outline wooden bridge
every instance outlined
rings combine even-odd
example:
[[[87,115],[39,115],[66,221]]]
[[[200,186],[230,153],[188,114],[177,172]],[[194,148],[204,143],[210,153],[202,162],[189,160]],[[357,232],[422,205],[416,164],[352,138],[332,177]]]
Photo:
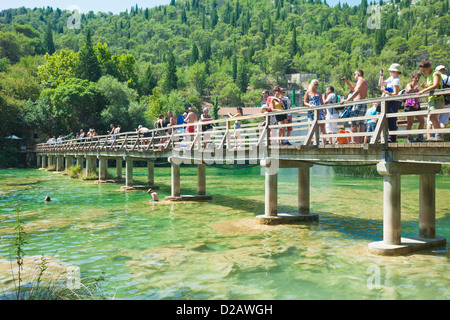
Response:
[[[159,188],[154,183],[154,163],[158,158],[171,163],[171,194],[165,201],[194,200],[209,200],[213,197],[206,194],[206,165],[230,165],[235,164],[260,165],[265,171],[265,214],[256,217],[257,221],[264,224],[291,223],[318,220],[318,215],[310,211],[310,168],[315,164],[323,162],[361,162],[376,163],[378,172],[384,177],[383,241],[368,244],[371,252],[384,255],[398,255],[434,246],[445,245],[446,239],[435,234],[435,175],[440,172],[441,165],[450,163],[450,142],[438,142],[390,143],[387,136],[426,135],[432,133],[450,133],[450,129],[424,129],[388,131],[387,119],[449,112],[450,108],[430,111],[424,103],[421,111],[392,113],[387,113],[387,104],[391,101],[412,98],[424,98],[431,94],[436,95],[450,94],[450,89],[431,92],[420,96],[411,94],[391,97],[369,99],[340,105],[327,105],[314,108],[304,107],[235,118],[221,119],[149,130],[146,136],[133,132],[69,140],[51,144],[45,143],[35,146],[39,167],[55,166],[57,172],[67,169],[75,163],[83,167],[83,159],[86,158],[86,175],[97,172],[97,162],[99,182],[106,181],[107,159],[116,159],[117,180],[122,180],[122,165],[125,160],[126,166],[125,189]],[[418,237],[401,238],[401,175],[420,175],[419,228]],[[277,203],[278,168],[298,168],[298,210],[296,214],[279,213]],[[370,107],[375,103],[381,103],[380,113],[375,116],[367,116],[326,120],[319,120],[320,109],[347,107],[363,103]],[[180,168],[182,164],[196,164],[198,168],[198,189],[196,195],[182,195],[180,188]],[[367,121],[369,118],[376,121],[375,131],[352,133],[348,129],[336,134],[322,134],[319,129],[322,124],[335,123],[342,129],[349,127],[349,121]],[[133,186],[133,161],[147,161],[147,186]],[[324,140],[331,139],[333,143],[339,138],[368,137],[368,143],[344,144],[326,144]],[[284,114],[292,114],[292,123],[275,125],[272,119]],[[291,128],[291,136],[279,138],[279,131]],[[307,113],[314,112],[314,121],[308,121]],[[212,129],[204,131],[202,126],[212,124]],[[193,134],[186,130],[187,126],[194,127]],[[238,119],[241,123],[240,128],[233,126]],[[280,143],[289,140],[288,146]]]

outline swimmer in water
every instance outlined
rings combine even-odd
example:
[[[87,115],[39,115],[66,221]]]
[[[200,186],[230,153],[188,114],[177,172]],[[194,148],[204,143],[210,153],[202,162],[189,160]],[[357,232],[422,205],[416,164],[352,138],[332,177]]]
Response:
[[[159,200],[158,194],[151,188],[146,192],[152,196],[152,200],[156,202],[160,201]]]

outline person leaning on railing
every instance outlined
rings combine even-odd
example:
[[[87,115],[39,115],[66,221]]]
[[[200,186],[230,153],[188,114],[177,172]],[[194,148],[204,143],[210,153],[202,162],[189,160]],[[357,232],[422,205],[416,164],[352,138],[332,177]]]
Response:
[[[442,83],[442,78],[441,74],[437,71],[433,70],[430,62],[425,60],[419,66],[419,68],[426,77],[426,81],[422,83],[421,87],[425,88],[416,94],[422,95],[423,93],[443,88]],[[443,95],[430,95],[428,98],[428,107],[429,111],[443,109],[445,104],[444,97]],[[439,114],[430,114],[430,120],[432,123],[432,129],[440,129]],[[440,133],[436,133],[434,138],[430,138],[427,140],[436,141],[443,141],[443,137]]]

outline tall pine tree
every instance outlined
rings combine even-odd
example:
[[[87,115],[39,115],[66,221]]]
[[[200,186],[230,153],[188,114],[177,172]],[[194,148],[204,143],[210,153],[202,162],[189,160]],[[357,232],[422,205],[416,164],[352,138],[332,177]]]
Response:
[[[53,35],[51,27],[49,22],[47,25],[46,33],[44,35],[44,44],[46,47],[47,52],[51,55],[55,52],[55,48],[53,40]]]
[[[141,95],[151,95],[153,90],[157,85],[157,81],[153,75],[152,71],[149,64],[143,77],[140,79],[139,84],[139,90]]]
[[[175,62],[175,57],[172,51],[170,51],[167,58],[166,66],[165,71],[163,77],[163,88],[164,92],[169,93],[173,90],[176,90],[178,81],[177,74],[177,68]]]
[[[80,79],[85,79],[94,82],[98,81],[101,76],[101,68],[96,54],[93,48],[91,34],[89,27],[86,33],[86,36],[84,46],[80,49],[79,54],[79,61],[76,67],[77,75]]]

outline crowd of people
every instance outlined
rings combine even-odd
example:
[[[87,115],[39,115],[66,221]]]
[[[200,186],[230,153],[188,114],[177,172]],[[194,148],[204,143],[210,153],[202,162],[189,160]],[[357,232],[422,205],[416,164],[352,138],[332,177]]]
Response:
[[[364,103],[357,102],[367,98],[369,88],[368,83],[364,78],[364,71],[358,68],[354,73],[354,84],[345,77],[341,79],[348,87],[350,91],[347,97],[342,99],[336,94],[333,86],[329,85],[323,94],[319,91],[319,82],[316,78],[311,81],[303,99],[303,106],[312,108],[307,114],[308,121],[314,121],[315,113],[313,108],[329,104],[333,106],[319,109],[317,113],[320,120],[332,120],[340,118],[347,118],[352,133],[373,132],[376,126],[376,118],[362,119],[357,118],[377,115],[381,110],[381,103],[375,103],[369,107]],[[413,72],[409,75],[410,80],[403,89],[399,77],[402,73],[401,65],[395,63],[390,66],[388,70],[390,76],[386,79],[384,69],[380,69],[380,73],[378,85],[382,93],[382,97],[396,96],[406,94],[415,94],[420,95],[430,91],[450,87],[450,81],[446,71],[445,66],[441,65],[433,69],[429,61],[423,61],[419,66],[420,72]],[[204,108],[199,118],[191,106],[182,116],[177,117],[169,110],[166,116],[160,114],[154,124],[154,129],[166,129],[162,132],[156,133],[160,144],[164,144],[172,133],[172,127],[181,124],[186,125],[178,128],[186,142],[192,142],[196,129],[195,123],[199,120],[203,122],[213,120],[208,108]],[[278,86],[274,86],[271,95],[269,90],[263,90],[261,113],[290,110],[292,106],[290,99],[286,95],[286,90]],[[450,109],[448,113],[430,114],[426,117],[422,115],[407,115],[407,130],[411,130],[415,118],[418,122],[418,129],[435,129],[444,128],[448,125]],[[270,125],[276,124],[281,125],[278,130],[278,143],[282,145],[290,145],[289,139],[293,130],[291,113],[284,113],[269,117]],[[405,113],[421,110],[421,102],[417,97],[408,99],[386,101],[386,113],[397,113],[402,106]],[[431,95],[427,98],[428,110],[437,110],[450,107],[450,95]],[[235,113],[228,113],[229,118],[237,118],[233,123],[235,147],[242,147],[241,136],[241,122],[240,117],[244,115],[242,107],[237,107]],[[338,123],[332,121],[325,124],[319,124],[320,134],[338,134]],[[77,140],[93,139],[98,136],[94,128],[85,133],[82,128],[76,136]],[[115,126],[111,124],[108,134],[112,142],[120,135],[121,125]],[[153,134],[149,128],[139,125],[136,131],[139,137],[150,138]],[[199,126],[204,134],[204,140],[209,141],[213,127],[210,123]],[[387,122],[388,131],[392,132],[397,130],[397,117],[388,117]],[[348,138],[348,143],[368,143],[368,136],[353,136]],[[441,133],[428,133],[426,141],[444,141]],[[53,137],[47,141],[47,145],[56,145],[65,140],[63,136]],[[418,134],[415,140],[409,132],[407,138],[408,142],[421,142],[426,140],[422,134]],[[342,110],[336,106],[353,100],[356,104]],[[323,144],[339,143],[338,139],[324,138]],[[388,137],[390,142],[397,142],[397,135],[393,134]],[[425,80],[419,85],[422,76]],[[209,142],[204,142],[205,148]],[[180,140],[178,135],[176,141]]]
[[[390,66],[388,70],[390,76],[386,79],[384,69],[380,69],[380,75],[378,85],[382,93],[382,97],[388,97],[406,94],[415,94],[420,95],[426,92],[450,87],[449,77],[446,73],[445,66],[441,65],[433,69],[429,61],[423,61],[419,66],[420,72],[414,72],[410,74],[410,80],[402,90],[399,76],[402,72],[401,66],[395,63]],[[376,125],[376,119],[355,119],[359,117],[373,116],[380,112],[382,103],[375,103],[370,107],[363,103],[358,104],[357,101],[366,99],[369,87],[367,82],[364,78],[364,71],[359,69],[354,72],[355,83],[351,83],[344,76],[341,80],[345,82],[350,90],[349,96],[339,101],[341,104],[352,101],[357,103],[341,112],[332,107],[319,110],[319,120],[327,120],[339,118],[349,118],[350,129],[352,133],[363,132],[374,132]],[[314,78],[304,96],[303,106],[312,108],[329,104],[335,104],[339,102],[332,86],[328,86],[324,95],[318,90],[319,81]],[[426,123],[428,129],[435,129],[444,128],[448,125],[449,113],[442,113],[438,114],[429,114],[426,120],[424,115],[415,115],[407,116],[407,130],[411,130],[415,117],[418,122],[418,129],[424,129]],[[386,113],[397,113],[403,104],[404,112],[421,111],[420,99],[416,98],[386,101]],[[449,96],[439,95],[430,95],[427,100],[429,111],[450,108]],[[280,88],[274,87],[274,95],[270,97],[268,91],[263,91],[263,97],[266,101],[264,108],[270,111],[279,109],[276,105],[280,99]],[[322,134],[338,133],[336,121],[324,124],[320,124],[319,128]],[[392,132],[398,130],[397,117],[389,117],[387,122],[388,130]],[[439,133],[433,134],[429,133],[426,141],[443,141],[443,135]],[[351,136],[349,143],[367,143],[368,137],[361,137]],[[417,135],[416,140],[409,133],[407,137],[408,143],[425,141],[422,134]],[[277,116],[276,121],[280,124],[288,123],[285,117]],[[314,121],[314,113],[311,109],[307,115],[309,121]],[[389,142],[397,142],[397,135],[393,134],[388,137]],[[284,137],[285,131],[280,128],[279,136]],[[324,144],[332,143],[332,139],[323,140]],[[419,84],[421,77],[425,78],[423,82]],[[287,104],[284,104],[286,110]]]

